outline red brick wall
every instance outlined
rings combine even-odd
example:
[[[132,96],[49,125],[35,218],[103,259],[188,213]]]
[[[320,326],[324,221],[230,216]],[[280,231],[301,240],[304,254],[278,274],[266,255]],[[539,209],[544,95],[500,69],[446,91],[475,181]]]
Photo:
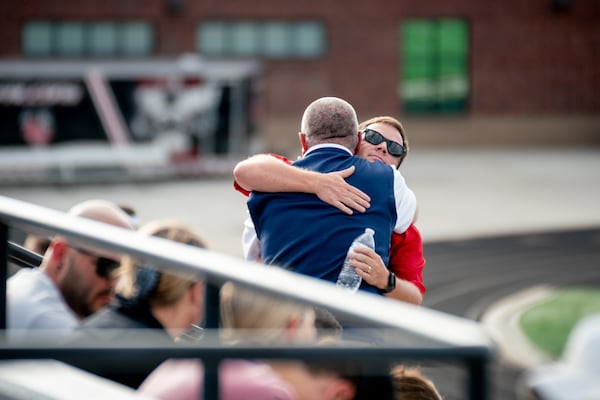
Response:
[[[196,24],[204,18],[243,19],[320,19],[326,26],[328,51],[324,59],[293,61],[267,61],[265,65],[264,96],[265,111],[269,113],[298,115],[308,102],[319,96],[334,95],[346,98],[354,104],[361,115],[384,114],[399,114],[400,108],[397,92],[400,60],[397,28],[403,19],[417,17],[450,17],[463,18],[469,22],[471,31],[470,66],[470,102],[468,113],[480,115],[495,114],[598,114],[600,109],[600,3],[596,0],[571,0],[571,9],[565,13],[552,12],[552,0],[507,0],[500,2],[473,0],[438,1],[434,0],[374,0],[367,2],[359,0],[275,0],[249,1],[243,0],[181,1],[182,11],[176,14],[169,13],[167,0],[88,0],[76,2],[68,0],[21,0],[0,2],[0,57],[18,57],[20,53],[20,33],[22,24],[31,19],[147,19],[156,25],[156,55],[176,55],[194,50]]]

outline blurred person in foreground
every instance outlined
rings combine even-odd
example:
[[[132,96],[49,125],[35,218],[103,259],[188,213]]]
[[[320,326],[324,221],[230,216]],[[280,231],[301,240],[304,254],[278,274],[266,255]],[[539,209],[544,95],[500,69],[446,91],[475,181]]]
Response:
[[[111,301],[115,282],[114,273],[120,263],[121,255],[110,251],[86,245],[73,245],[71,240],[59,235],[53,238],[49,244],[39,268],[20,270],[7,281],[7,324],[9,341],[31,337],[43,331],[39,337],[46,339],[60,338],[67,335],[79,325],[81,320],[105,307]],[[127,229],[132,230],[129,218],[116,204],[102,200],[88,200],[74,206],[67,213],[72,216],[89,219]]]
[[[563,355],[559,360],[538,366],[523,374],[519,389],[519,398],[526,400],[595,400],[600,399],[600,313],[595,313],[582,318],[574,327],[568,337],[564,350]]]
[[[380,381],[367,379],[356,373],[356,368],[348,363],[308,363],[292,360],[236,360],[224,360],[219,367],[220,400],[279,400],[388,399],[392,397],[376,395],[386,388]],[[223,341],[232,345],[245,344],[265,345],[279,343],[312,345],[316,340],[315,312],[312,307],[287,299],[269,295],[227,283],[221,288],[221,336]],[[161,399],[197,400],[203,398],[204,367],[199,360],[168,360],[155,370],[140,387],[140,392]]]
[[[423,269],[426,263],[423,254],[423,246],[421,234],[413,223],[404,233],[392,232],[388,269],[382,259],[374,250],[365,247],[356,249],[351,263],[366,282],[378,288],[384,296],[414,304],[421,305],[426,288],[423,281]],[[280,165],[273,166],[273,160],[279,160],[291,165],[290,159],[275,155],[271,158],[257,157],[250,162],[246,161],[243,167],[252,170],[243,174],[244,183],[234,181],[234,187],[243,194],[249,195],[251,190],[261,190],[266,192],[293,191],[314,194],[327,203],[351,215],[355,211],[363,212],[366,208],[360,197],[344,179],[354,171],[338,171],[325,174],[299,168],[284,168]],[[367,120],[359,124],[362,140],[356,154],[371,162],[379,161],[398,169],[408,154],[408,143],[404,129],[399,120],[389,116],[379,116]],[[257,262],[260,258],[260,245],[252,222],[249,218],[245,223],[243,240],[245,258]]]
[[[51,242],[50,238],[39,235],[33,234],[28,234],[25,238],[23,242],[23,247],[35,253],[42,255],[46,252]]]
[[[431,380],[424,376],[418,368],[413,368],[402,365],[397,365],[391,371],[396,400],[443,400],[435,385]]]
[[[192,327],[200,324],[204,316],[205,282],[190,274],[161,272],[151,266],[139,265],[127,255],[119,271],[119,280],[115,289],[115,301],[106,308],[84,320],[81,325],[67,341],[71,344],[117,343],[133,340],[140,341],[150,340],[152,343],[170,345]],[[200,248],[207,247],[204,238],[190,227],[178,221],[170,219],[162,219],[146,223],[138,229],[139,233],[157,237]],[[145,371],[104,375],[109,378],[137,389],[142,381],[157,364],[146,366]]]

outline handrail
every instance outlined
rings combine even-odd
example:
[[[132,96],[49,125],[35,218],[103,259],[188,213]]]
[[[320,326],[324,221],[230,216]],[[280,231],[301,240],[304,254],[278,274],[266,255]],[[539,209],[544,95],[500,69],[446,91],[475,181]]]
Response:
[[[387,299],[367,293],[350,293],[338,290],[331,283],[293,273],[280,268],[267,268],[261,264],[247,262],[238,258],[203,249],[196,248],[156,237],[150,237],[128,230],[77,217],[58,211],[6,197],[0,195],[0,223],[34,233],[65,235],[73,241],[128,254],[159,269],[191,273],[205,278],[207,282],[218,285],[230,281],[243,286],[255,288],[268,293],[327,308],[336,314],[341,321],[364,327],[393,328],[404,346],[444,350],[449,348],[462,349],[477,353],[482,359],[490,358],[494,351],[494,346],[490,338],[477,322],[437,311]]]
[[[486,348],[492,347],[492,341],[478,323],[433,310],[399,302],[390,301],[381,297],[359,292],[353,294],[336,290],[330,283],[292,273],[278,268],[268,268],[256,263],[250,263],[234,257],[203,249],[195,248],[159,238],[146,236],[117,227],[107,225],[92,220],[75,217],[61,212],[6,197],[0,195],[0,221],[27,230],[41,230],[67,236],[83,243],[133,255],[141,260],[155,264],[156,268],[163,270],[168,268],[181,272],[192,272],[218,285],[229,280],[240,285],[254,287],[272,294],[288,297],[307,303],[325,307],[339,313],[341,318],[349,322],[381,327],[398,329],[410,339],[436,346],[480,346]]]
[[[29,268],[39,267],[43,258],[42,256],[26,248],[15,243],[8,241],[8,254],[11,262],[21,267],[31,267]]]

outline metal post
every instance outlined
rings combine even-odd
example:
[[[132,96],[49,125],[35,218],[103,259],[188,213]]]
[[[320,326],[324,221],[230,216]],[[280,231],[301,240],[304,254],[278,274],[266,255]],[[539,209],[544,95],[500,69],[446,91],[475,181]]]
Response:
[[[7,314],[6,307],[6,282],[8,275],[8,226],[0,222],[0,329],[4,330],[6,327],[6,318]]]
[[[220,287],[216,285],[211,283],[207,283],[205,291],[205,318],[204,329],[215,329],[219,327],[220,314],[219,301],[219,295]]]
[[[219,378],[218,380],[219,370],[218,372],[219,365],[218,361],[210,360],[203,360],[204,370],[204,399],[219,399]]]
[[[467,359],[467,367],[469,374],[469,378],[467,385],[468,398],[472,400],[486,400],[489,398],[488,387],[488,364],[485,356],[475,357]]]

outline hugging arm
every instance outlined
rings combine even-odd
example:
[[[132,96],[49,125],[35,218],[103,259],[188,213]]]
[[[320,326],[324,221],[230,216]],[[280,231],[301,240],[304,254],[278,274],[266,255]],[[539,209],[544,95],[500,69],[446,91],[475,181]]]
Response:
[[[384,289],[388,286],[389,274],[394,274],[394,272],[386,267],[381,258],[374,250],[366,247],[358,247],[353,252],[350,259],[350,263],[365,282],[379,289]],[[422,303],[423,297],[421,292],[412,282],[403,279],[396,273],[396,287],[390,292],[383,295],[390,298],[418,305]]]
[[[363,212],[370,206],[370,199],[368,195],[346,182],[345,178],[353,174],[354,167],[339,171],[328,173],[321,173],[295,167],[284,161],[272,156],[263,154],[253,156],[237,164],[233,172],[235,180],[242,188],[250,191],[273,192],[299,192],[315,194],[318,198],[348,214],[352,214],[353,210]]]

